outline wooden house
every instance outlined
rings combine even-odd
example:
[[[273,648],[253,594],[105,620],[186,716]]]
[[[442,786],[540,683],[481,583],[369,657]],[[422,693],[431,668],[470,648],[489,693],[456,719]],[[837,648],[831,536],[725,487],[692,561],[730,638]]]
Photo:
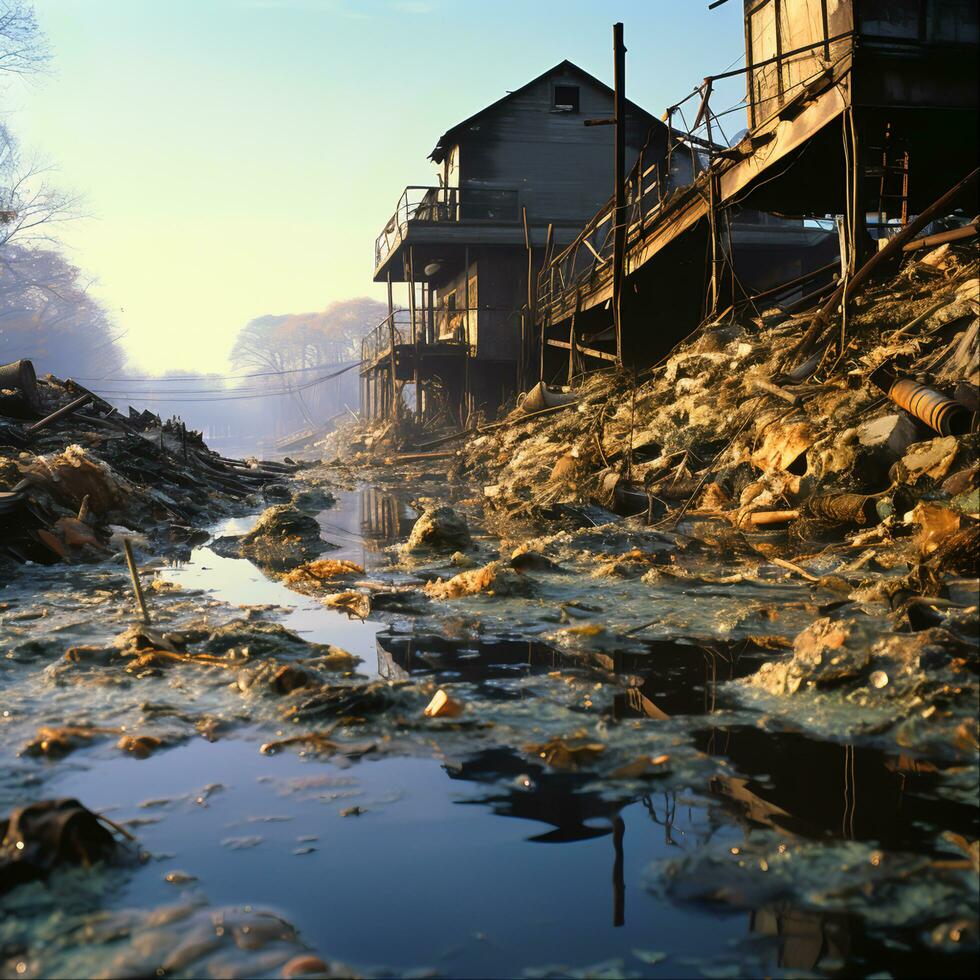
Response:
[[[406,188],[375,244],[374,280],[389,283],[390,314],[365,341],[361,368],[363,408],[371,418],[387,414],[402,385],[414,383],[416,412],[427,416],[444,407],[457,422],[475,408],[490,416],[514,392],[523,362],[530,359],[533,346],[528,316],[529,290],[546,249],[562,248],[574,239],[585,221],[611,197],[613,186],[613,125],[584,125],[587,120],[612,118],[614,90],[567,59],[444,132],[430,155],[437,171],[432,186]],[[627,167],[641,157],[658,161],[666,155],[667,127],[638,106],[627,102],[626,123]],[[403,309],[395,310],[395,285],[404,283],[408,297]]]

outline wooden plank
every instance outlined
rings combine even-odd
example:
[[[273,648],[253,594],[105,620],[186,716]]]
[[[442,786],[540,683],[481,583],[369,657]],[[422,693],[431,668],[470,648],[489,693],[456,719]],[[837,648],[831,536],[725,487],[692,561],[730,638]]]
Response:
[[[576,349],[578,352],[594,358],[614,363],[618,360],[615,354],[579,345]]]

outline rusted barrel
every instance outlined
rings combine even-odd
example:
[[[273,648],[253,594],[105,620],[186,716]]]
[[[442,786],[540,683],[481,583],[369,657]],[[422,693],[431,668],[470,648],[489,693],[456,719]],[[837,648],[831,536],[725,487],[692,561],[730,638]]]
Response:
[[[35,372],[32,362],[26,358],[6,364],[0,365],[0,389],[14,389],[21,392],[24,402],[30,410],[37,411],[40,407],[40,400],[37,388],[37,381]]]
[[[572,392],[560,392],[553,391],[541,381],[519,400],[520,407],[527,415],[544,409],[572,403],[578,400],[578,395]]]
[[[870,523],[877,523],[879,519],[875,499],[866,495],[845,493],[831,493],[812,497],[805,504],[804,511],[807,516],[835,524],[847,524],[864,525]]]
[[[962,435],[970,430],[970,413],[964,406],[923,385],[909,379],[896,378],[888,390],[888,397],[901,407],[922,421],[931,428],[942,435]]]

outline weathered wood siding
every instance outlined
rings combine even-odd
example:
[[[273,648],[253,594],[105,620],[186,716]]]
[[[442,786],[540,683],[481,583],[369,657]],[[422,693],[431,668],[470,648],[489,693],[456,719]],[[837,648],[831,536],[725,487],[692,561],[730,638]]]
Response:
[[[519,310],[526,301],[527,289],[526,250],[510,247],[477,247],[470,250],[469,282],[470,303],[475,312],[470,315],[470,343],[476,346],[478,358],[482,360],[516,360],[520,330]],[[447,311],[449,297],[454,294],[457,311],[466,306],[466,273],[461,262],[435,288],[437,329],[441,332],[453,318]]]
[[[794,97],[827,66],[839,66],[854,56],[856,79],[853,92],[854,104],[900,108],[967,107],[976,106],[976,47],[978,43],[978,5],[976,0],[744,0],[747,60],[759,66],[748,74],[749,126],[759,125]],[[848,37],[767,65],[762,62],[851,31],[858,33],[859,43]]]
[[[584,119],[611,117],[614,108],[611,94],[575,73],[555,72],[495,110],[478,118],[459,135],[461,187],[517,187],[532,222],[583,224],[611,196],[613,181],[613,126],[583,126]],[[634,112],[627,117],[627,169],[634,163],[647,135],[648,117],[641,118]],[[553,107],[553,92],[555,84],[575,86],[579,89],[579,112],[556,111]],[[647,151],[651,162],[664,156],[666,143],[658,128],[658,144]]]

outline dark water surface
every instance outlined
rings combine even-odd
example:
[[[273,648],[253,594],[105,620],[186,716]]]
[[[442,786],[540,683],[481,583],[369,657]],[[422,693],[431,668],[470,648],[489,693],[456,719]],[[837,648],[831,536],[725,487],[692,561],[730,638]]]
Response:
[[[876,847],[929,862],[951,858],[942,833],[977,838],[977,807],[947,790],[942,772],[913,758],[763,726],[726,700],[724,683],[755,671],[764,655],[750,645],[658,639],[643,651],[572,660],[540,638],[501,635],[462,641],[421,626],[412,635],[350,618],[268,580],[248,562],[220,557],[204,547],[165,575],[227,602],[290,606],[280,620],[314,642],[331,642],[365,658],[361,671],[392,679],[468,684],[489,705],[525,698],[530,685],[570,668],[588,676],[630,678],[607,709],[606,724],[672,731],[716,766],[709,777],[660,789],[655,782],[615,789],[583,772],[555,770],[506,745],[443,753],[440,747],[348,763],[287,752],[263,756],[258,746],[276,734],[249,724],[212,743],[198,738],[138,760],[92,748],[55,763],[21,761],[46,797],[71,796],[133,828],[151,860],[141,866],[117,870],[97,909],[149,908],[183,900],[271,909],[296,926],[304,942],[320,955],[371,969],[471,977],[565,975],[689,976],[973,974],[976,949],[937,949],[927,937],[928,926],[882,926],[873,912],[877,894],[858,895],[844,911],[801,888],[732,884],[727,869],[760,839],[806,861],[814,844],[878,862]],[[386,564],[381,549],[405,536],[413,519],[404,494],[371,489],[345,493],[320,519],[324,535],[370,572]],[[20,791],[1,784],[3,811],[21,801]],[[177,869],[197,879],[174,885],[164,875]],[[86,960],[98,974],[104,954],[94,947]],[[751,857],[753,880],[769,867],[764,858]],[[0,692],[12,692],[11,674],[0,674]],[[224,525],[222,534],[247,529],[246,521]],[[6,745],[3,760],[12,762],[17,745]],[[717,859],[696,870],[704,854]]]

